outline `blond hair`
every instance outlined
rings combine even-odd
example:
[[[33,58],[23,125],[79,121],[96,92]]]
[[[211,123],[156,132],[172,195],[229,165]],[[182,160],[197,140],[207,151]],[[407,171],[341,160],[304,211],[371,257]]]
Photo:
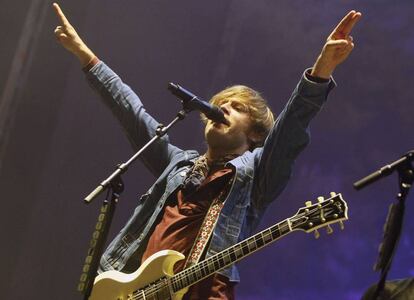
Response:
[[[219,106],[227,101],[234,101],[241,104],[249,115],[251,122],[251,131],[255,133],[258,137],[257,141],[252,142],[250,150],[262,146],[268,134],[274,123],[274,116],[265,99],[261,96],[259,92],[253,89],[243,85],[235,85],[226,88],[215,95],[210,99],[209,103]],[[206,123],[206,118],[202,115],[202,120]]]

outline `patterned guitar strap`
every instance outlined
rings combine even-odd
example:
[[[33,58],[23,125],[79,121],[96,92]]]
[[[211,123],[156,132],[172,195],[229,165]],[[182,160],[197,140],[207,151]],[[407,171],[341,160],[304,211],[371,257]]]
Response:
[[[184,269],[198,263],[207,245],[218,219],[220,213],[225,201],[227,194],[230,189],[233,180],[229,180],[229,181],[220,193],[212,202],[206,214],[191,250],[187,258]],[[202,155],[195,163],[191,172],[187,179],[191,180],[192,175],[202,173],[203,175],[197,179],[197,183],[201,184],[209,172],[210,168],[207,164],[207,159]],[[222,159],[214,162],[214,166],[219,166],[223,167],[225,163],[238,156],[236,155],[228,155]],[[185,180],[183,189],[185,192],[186,184],[187,180]],[[193,186],[191,188],[193,192],[198,186],[195,189]]]

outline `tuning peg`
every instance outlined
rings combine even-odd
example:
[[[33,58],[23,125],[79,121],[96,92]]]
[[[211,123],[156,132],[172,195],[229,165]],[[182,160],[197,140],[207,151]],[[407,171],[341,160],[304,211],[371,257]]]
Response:
[[[344,230],[344,225],[343,221],[339,221],[341,231],[342,230]]]
[[[330,195],[331,197],[335,197],[337,195],[336,192],[330,192]]]
[[[306,201],[305,204],[306,207],[310,207],[312,204],[312,202],[310,201]]]
[[[321,203],[324,201],[324,197],[320,196],[317,198],[317,200],[320,204]]]
[[[333,232],[333,230],[331,226],[329,225],[327,225],[326,230],[327,234],[332,234]]]
[[[314,235],[315,239],[318,239],[320,236],[320,234],[318,230],[316,228],[314,231]]]

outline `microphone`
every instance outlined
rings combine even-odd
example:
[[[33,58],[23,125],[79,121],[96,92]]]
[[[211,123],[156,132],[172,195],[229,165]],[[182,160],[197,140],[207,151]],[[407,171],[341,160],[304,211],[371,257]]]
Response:
[[[211,104],[203,100],[184,88],[179,85],[170,82],[168,85],[168,90],[177,97],[183,102],[184,109],[193,110],[197,110],[201,112],[209,119],[215,122],[224,124],[229,125],[229,122],[225,119],[223,111],[217,106]]]
[[[411,167],[411,161],[414,161],[414,150],[411,150],[399,159],[395,161],[384,166],[378,170],[361,179],[353,184],[354,187],[357,191],[372,183],[380,179],[381,178],[389,175],[396,170],[400,172],[405,171],[407,167]],[[405,176],[413,176],[410,168],[408,168],[409,170]]]

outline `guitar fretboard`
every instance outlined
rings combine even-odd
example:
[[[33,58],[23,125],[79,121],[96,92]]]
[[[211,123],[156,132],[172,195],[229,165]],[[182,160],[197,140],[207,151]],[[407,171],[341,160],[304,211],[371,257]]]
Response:
[[[225,250],[214,255],[203,261],[180,272],[169,279],[174,292],[176,292],[197,282],[226,267],[238,261],[259,249],[292,231],[290,220],[288,219],[276,224],[269,228],[260,232],[249,238],[240,242]]]
[[[140,290],[134,291],[134,299],[170,299],[173,294],[200,281],[216,272],[229,266],[278,239],[295,230],[302,230],[306,232],[310,232],[331,224],[339,222],[343,226],[342,221],[348,219],[347,213],[348,209],[346,202],[343,200],[341,194],[331,193],[331,198],[325,200],[318,198],[318,203],[312,204],[308,202],[305,207],[300,208],[295,215],[264,230],[192,266],[182,271],[171,277],[166,276]]]

